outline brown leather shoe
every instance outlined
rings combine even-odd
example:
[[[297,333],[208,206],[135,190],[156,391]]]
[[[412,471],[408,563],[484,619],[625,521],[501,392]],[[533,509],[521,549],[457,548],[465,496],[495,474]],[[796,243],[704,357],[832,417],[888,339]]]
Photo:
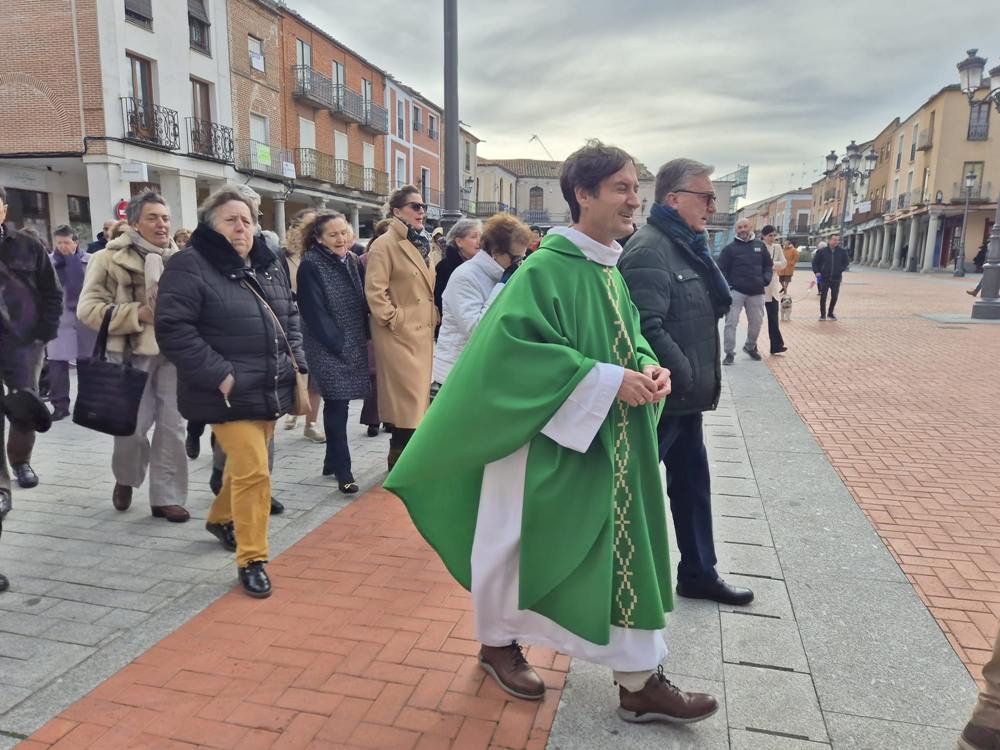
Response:
[[[1000,750],[1000,729],[995,729],[979,726],[969,722],[964,729],[959,740],[959,748],[962,750]]]
[[[639,723],[658,721],[683,724],[698,722],[715,714],[719,707],[717,700],[712,696],[707,694],[682,691],[666,679],[661,665],[656,673],[650,676],[642,690],[637,692],[630,692],[619,685],[620,699],[619,716],[625,721]]]
[[[152,517],[162,518],[175,523],[182,523],[188,521],[190,517],[189,513],[184,507],[176,505],[169,505],[165,506],[151,506]]]
[[[495,679],[501,688],[513,696],[528,700],[539,700],[545,695],[545,684],[524,657],[521,646],[515,641],[508,646],[498,647],[482,646],[479,655],[480,666]]]
[[[116,483],[112,497],[113,504],[116,509],[120,511],[125,511],[129,509],[132,500],[133,488],[129,486]]]

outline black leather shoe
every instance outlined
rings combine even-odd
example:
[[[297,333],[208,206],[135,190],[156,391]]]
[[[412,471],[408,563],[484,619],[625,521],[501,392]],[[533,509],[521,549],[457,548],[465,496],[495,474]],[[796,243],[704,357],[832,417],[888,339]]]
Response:
[[[734,606],[742,606],[747,605],[753,601],[754,597],[752,590],[733,586],[725,582],[720,577],[710,584],[691,584],[678,581],[676,589],[678,595],[687,598],[712,600],[718,603]]]
[[[745,345],[744,344],[743,350],[750,358],[756,361],[761,361],[762,357],[756,347],[751,348]]]
[[[12,509],[12,499],[10,491],[6,489],[0,489],[0,522],[4,519],[9,511]]]
[[[70,416],[70,410],[65,407],[56,407],[52,413],[51,418],[53,422],[59,421],[69,416]]]
[[[376,437],[379,433],[379,429],[378,425],[369,425],[367,429],[367,437]]]
[[[236,551],[237,545],[235,535],[234,526],[232,522],[224,524],[206,522],[205,527],[207,531],[215,536],[226,551]]]
[[[218,495],[221,491],[223,480],[223,471],[213,468],[209,482],[210,489],[214,495]]]
[[[0,592],[6,591],[9,587],[9,580],[5,575],[0,574]]]
[[[271,584],[264,567],[265,561],[253,561],[243,568],[239,568],[239,579],[246,593],[250,596],[256,598],[268,598],[271,594]]]
[[[11,468],[15,474],[18,484],[22,488],[27,489],[36,487],[39,483],[39,478],[28,462],[17,464],[12,464]]]
[[[272,496],[270,507],[270,515],[278,515],[284,512],[285,506],[278,501]]]
[[[200,438],[194,435],[188,434],[185,443],[185,448],[188,458],[193,460],[198,458],[200,454]]]

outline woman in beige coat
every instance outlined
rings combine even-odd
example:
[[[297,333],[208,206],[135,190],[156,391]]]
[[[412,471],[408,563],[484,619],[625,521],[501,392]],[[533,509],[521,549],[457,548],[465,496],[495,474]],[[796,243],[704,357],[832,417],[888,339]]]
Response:
[[[434,298],[435,269],[429,262],[430,242],[422,233],[426,209],[420,192],[415,186],[407,185],[393,192],[389,199],[388,212],[391,223],[387,231],[369,245],[365,284],[365,290],[371,314],[371,334],[377,363],[377,387],[381,420],[393,425],[388,461],[389,469],[393,466],[426,412],[429,402],[433,358],[434,332],[438,319]]]

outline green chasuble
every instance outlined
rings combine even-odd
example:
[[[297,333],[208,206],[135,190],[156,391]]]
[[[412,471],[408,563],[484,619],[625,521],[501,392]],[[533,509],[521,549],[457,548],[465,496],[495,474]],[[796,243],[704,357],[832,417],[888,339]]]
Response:
[[[665,508],[655,428],[659,410],[656,406],[631,407],[617,399],[585,454],[563,447],[541,433],[544,427],[597,362],[638,370],[657,361],[640,331],[639,318],[618,268],[589,261],[577,246],[564,237],[550,234],[514,275],[482,319],[424,419],[384,484],[403,500],[418,530],[440,555],[447,568],[467,590],[471,586],[471,555],[485,467],[528,445],[519,557],[519,607],[541,614],[577,636],[601,646],[609,643],[610,625],[657,631],[665,626],[664,612],[672,609]]]

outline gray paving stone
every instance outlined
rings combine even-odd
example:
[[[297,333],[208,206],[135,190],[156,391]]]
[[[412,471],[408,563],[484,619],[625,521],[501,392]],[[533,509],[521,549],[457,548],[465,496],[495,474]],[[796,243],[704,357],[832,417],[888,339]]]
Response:
[[[728,663],[780,667],[804,673],[809,672],[809,666],[801,642],[797,625],[794,621],[755,617],[721,611],[722,651],[724,660]]]
[[[0,615],[0,639],[4,632],[27,636],[37,636],[43,633],[57,621],[53,618],[43,615],[28,614],[19,612],[3,611]]]
[[[735,728],[765,730],[822,742],[828,741],[824,722],[809,675],[796,673],[730,664],[724,666],[725,674],[725,685],[729,726]]]
[[[836,578],[799,578],[796,572],[786,582],[794,600],[802,640],[824,710],[891,720],[958,728],[963,727],[977,695],[972,679],[938,626],[909,584]]]
[[[792,620],[794,616],[790,599],[784,581],[762,578],[754,578],[737,575],[726,575],[726,581],[731,584],[752,589],[755,595],[753,602],[745,606],[739,606],[719,605],[721,611],[730,611],[752,616],[766,616]]]
[[[736,729],[730,729],[730,750],[819,750],[832,747],[827,743],[821,743],[808,740],[792,739],[765,733]]]
[[[716,542],[726,542],[752,544],[769,547],[773,546],[771,534],[768,522],[763,519],[755,519],[724,517],[718,515],[714,516],[714,530]]]
[[[718,604],[709,601],[684,599],[676,597],[674,611],[668,614],[665,638],[669,653],[663,667],[672,673],[720,682],[724,679],[722,664],[722,645]]]
[[[13,706],[23,700],[31,694],[31,690],[27,688],[17,687],[6,683],[6,681],[0,681],[0,717]],[[2,728],[2,720],[0,720],[0,728]],[[1,740],[3,735],[0,735]]]
[[[880,750],[890,748],[904,750],[955,750],[960,729],[948,728],[881,720],[826,711],[825,715],[834,750]]]
[[[47,611],[46,616],[63,619],[91,623],[101,618],[114,610],[108,607],[72,601],[63,600]]]
[[[712,506],[714,515],[764,519],[765,515],[764,506],[759,497],[751,497],[728,495],[712,495]]]
[[[749,577],[757,576],[783,580],[783,575],[776,552],[774,548],[722,542],[716,545],[718,563],[717,570],[724,577],[728,574],[742,574]]]
[[[60,620],[55,623],[44,634],[44,639],[66,643],[72,643],[87,646],[98,646],[119,634],[119,629],[107,624],[103,625],[91,622],[79,622]]]
[[[736,478],[721,476],[714,476],[712,480],[712,488],[713,494],[722,495],[731,495],[749,497],[759,497],[759,492],[757,482],[752,478]]]

